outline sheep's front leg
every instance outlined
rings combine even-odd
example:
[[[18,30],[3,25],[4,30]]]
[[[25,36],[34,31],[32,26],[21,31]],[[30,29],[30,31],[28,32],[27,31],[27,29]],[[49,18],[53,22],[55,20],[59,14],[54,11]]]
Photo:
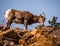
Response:
[[[25,25],[24,30],[28,30],[27,29],[28,20],[24,20],[24,27]]]

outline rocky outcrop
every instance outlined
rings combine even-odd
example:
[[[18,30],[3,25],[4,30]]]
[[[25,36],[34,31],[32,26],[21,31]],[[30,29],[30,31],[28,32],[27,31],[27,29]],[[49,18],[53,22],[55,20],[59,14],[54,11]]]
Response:
[[[53,27],[47,26],[45,26],[41,28],[36,28],[30,31],[26,31],[22,29],[18,28],[11,28],[7,30],[3,30],[5,31],[0,30],[0,45],[4,46],[8,45],[6,46],[12,46],[10,45],[15,46],[15,45],[20,46],[56,46],[60,45],[60,29],[54,29]]]

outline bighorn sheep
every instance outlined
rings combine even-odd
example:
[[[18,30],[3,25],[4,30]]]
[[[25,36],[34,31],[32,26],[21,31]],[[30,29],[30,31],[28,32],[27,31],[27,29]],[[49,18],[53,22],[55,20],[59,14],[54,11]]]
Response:
[[[5,18],[7,22],[6,23],[6,27],[9,28],[11,24],[11,23],[16,22],[14,23],[24,24],[25,28],[26,29],[27,29],[27,25],[30,25],[34,23],[40,22],[40,23],[42,26],[45,20],[45,16],[41,14],[40,16],[33,15],[31,12],[25,11],[21,11],[13,9],[8,9],[5,13]]]

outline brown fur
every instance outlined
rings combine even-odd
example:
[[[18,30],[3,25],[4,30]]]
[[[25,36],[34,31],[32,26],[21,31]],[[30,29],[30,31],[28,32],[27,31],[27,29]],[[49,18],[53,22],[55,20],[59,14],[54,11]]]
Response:
[[[10,17],[6,18],[7,20],[6,27],[10,27],[11,23],[16,22],[14,23],[24,24],[25,28],[26,29],[27,29],[27,25],[30,25],[34,23],[37,23],[40,17],[40,16],[33,15],[33,14],[27,11],[22,11],[11,9],[11,10],[8,15]]]

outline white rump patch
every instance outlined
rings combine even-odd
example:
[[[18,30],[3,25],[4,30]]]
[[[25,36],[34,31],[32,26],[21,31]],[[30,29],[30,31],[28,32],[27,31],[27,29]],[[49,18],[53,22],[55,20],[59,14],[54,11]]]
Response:
[[[13,9],[8,9],[5,13],[5,18],[6,20],[9,16],[9,14],[8,16],[9,12]]]
[[[9,12],[13,9],[8,9],[5,13],[5,17],[8,18],[8,16]]]

